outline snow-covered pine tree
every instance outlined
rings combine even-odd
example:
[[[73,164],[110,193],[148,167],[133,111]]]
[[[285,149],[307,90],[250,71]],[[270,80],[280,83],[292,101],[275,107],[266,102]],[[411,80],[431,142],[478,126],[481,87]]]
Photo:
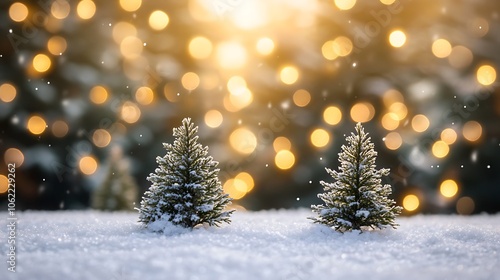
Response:
[[[204,147],[199,143],[197,134],[198,128],[192,123],[190,118],[184,118],[180,127],[172,129],[175,139],[173,144],[164,143],[164,148],[168,151],[164,157],[157,157],[158,168],[146,179],[153,183],[142,199],[140,208],[138,210],[140,214],[139,221],[146,225],[160,219],[165,219],[186,228],[192,228],[200,224],[206,223],[211,226],[218,226],[223,222],[230,223],[230,216],[234,210],[224,211],[226,206],[230,204],[231,200],[228,195],[224,193],[218,177],[219,169],[215,169],[219,162],[214,161],[212,157],[208,155],[208,147]]]
[[[339,172],[326,168],[327,173],[333,177],[334,183],[320,182],[324,188],[324,192],[317,195],[325,203],[321,205],[312,205],[312,210],[319,215],[311,218],[314,222],[324,224],[338,231],[361,230],[368,227],[381,229],[389,225],[396,229],[395,217],[401,212],[402,208],[396,205],[395,201],[387,197],[392,193],[391,186],[387,184],[381,185],[381,177],[389,175],[389,169],[383,169],[377,170],[375,164],[377,153],[374,149],[374,145],[360,123],[355,126],[356,134],[352,133],[347,138],[348,145],[342,145],[342,150],[339,154]]]

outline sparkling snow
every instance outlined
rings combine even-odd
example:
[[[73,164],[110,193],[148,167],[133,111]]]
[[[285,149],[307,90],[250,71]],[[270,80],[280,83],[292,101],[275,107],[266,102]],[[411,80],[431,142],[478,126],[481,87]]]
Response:
[[[5,263],[7,248],[7,216],[5,212],[0,216],[0,235],[4,264],[0,272],[0,279],[107,279],[111,280],[168,279],[401,279],[500,279],[500,215],[460,216],[420,216],[396,219],[401,226],[396,230],[390,229],[362,233],[354,232],[340,234],[324,226],[313,224],[305,218],[312,215],[309,209],[253,212],[236,212],[232,217],[232,224],[217,228],[200,227],[192,231],[167,225],[163,234],[153,233],[142,228],[137,222],[138,213],[105,213],[89,211],[43,212],[17,212],[18,221],[16,233],[17,257],[17,273],[9,272]]]

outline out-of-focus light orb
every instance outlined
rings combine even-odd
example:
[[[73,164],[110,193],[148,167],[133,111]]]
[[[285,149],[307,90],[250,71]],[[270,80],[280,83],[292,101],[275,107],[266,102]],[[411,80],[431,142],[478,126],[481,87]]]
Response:
[[[246,186],[246,191],[247,193],[253,189],[255,185],[253,177],[248,173],[246,172],[240,172],[235,176],[235,180],[240,180],[244,182]]]
[[[381,3],[386,5],[390,5],[394,3],[396,0],[380,0]]]
[[[131,124],[137,122],[141,116],[141,112],[137,105],[132,102],[128,101],[126,101],[122,106],[120,112],[121,114],[121,118],[126,122]]]
[[[428,118],[424,115],[422,114],[418,114],[413,117],[411,123],[413,130],[417,132],[422,132],[426,131],[429,127],[430,126],[430,122]]]
[[[236,92],[235,93],[237,94],[229,93],[231,94],[225,96],[223,101],[225,109],[231,112],[236,112],[251,104],[253,100],[253,95],[251,91],[247,88],[245,87],[246,88],[242,88]]]
[[[12,102],[15,98],[17,94],[17,90],[16,89],[12,84],[8,83],[3,83],[5,84],[0,85],[0,100],[6,103]]]
[[[401,30],[395,30],[391,32],[389,36],[389,42],[393,47],[398,48],[402,47],[406,42],[406,34]]]
[[[403,142],[401,135],[397,132],[391,132],[387,134],[385,138],[384,143],[388,149],[392,150],[396,150],[400,148]]]
[[[293,96],[293,101],[296,106],[303,107],[307,106],[310,102],[311,101],[311,97],[310,93],[306,90],[302,89],[296,90]]]
[[[139,87],[136,91],[135,96],[136,101],[141,104],[143,105],[147,105],[151,104],[154,100],[154,93],[152,89],[148,87],[144,86],[143,87]]]
[[[352,52],[353,48],[353,44],[351,40],[348,38],[344,36],[339,36],[333,40],[333,44],[332,46],[335,53],[339,56],[344,57],[348,55]]]
[[[323,113],[323,118],[326,123],[330,125],[336,125],[341,121],[342,117],[342,113],[340,109],[338,107],[334,106],[330,106],[326,108]]]
[[[393,102],[389,107],[389,111],[393,113],[397,116],[399,120],[402,120],[406,118],[408,111],[407,107],[404,103],[400,102]]]
[[[152,29],[159,31],[165,29],[169,23],[169,16],[164,12],[160,10],[156,10],[151,13],[149,17],[149,24]]]
[[[362,123],[370,121],[374,116],[375,114],[375,109],[372,104],[371,104],[367,102],[359,102],[352,106],[350,113],[351,119],[355,122],[360,122]]]
[[[242,198],[248,193],[244,190],[242,190],[241,184],[245,184],[243,183],[245,182],[240,179],[237,180],[233,179],[229,179],[224,183],[223,187],[224,193],[227,193],[232,199],[237,200]]]
[[[235,95],[239,95],[243,94],[243,93],[247,87],[247,84],[244,78],[240,76],[233,76],[228,80],[227,84],[227,88],[231,94]]]
[[[438,39],[434,41],[432,45],[432,52],[436,57],[440,58],[444,58],[448,57],[451,54],[452,48],[451,44],[445,39]]]
[[[473,199],[469,197],[466,196],[459,198],[456,204],[456,209],[458,214],[465,215],[469,215],[473,213],[475,208],[475,204]]]
[[[330,135],[326,130],[319,128],[313,131],[310,136],[310,140],[313,146],[320,148],[325,147],[330,141]]]
[[[470,30],[475,36],[480,37],[484,36],[488,33],[489,29],[489,24],[487,20],[483,18],[477,18],[470,22],[469,27]]]
[[[194,90],[198,87],[200,83],[200,79],[198,75],[196,73],[192,72],[188,72],[184,74],[181,79],[181,82],[183,86],[186,90]]]
[[[299,76],[299,72],[297,68],[293,66],[286,66],[282,68],[280,72],[280,78],[281,80],[284,84],[291,85],[298,81]]]
[[[119,2],[122,9],[129,12],[133,12],[137,10],[141,7],[142,1],[143,0],[120,0]]]
[[[50,58],[47,55],[43,54],[37,54],[33,59],[33,67],[37,72],[42,73],[48,71],[50,68],[52,63]]]
[[[196,59],[204,59],[208,58],[211,54],[213,50],[213,45],[211,41],[205,37],[200,36],[196,36],[198,37],[195,37],[189,42],[188,49],[191,56]]]
[[[475,141],[479,140],[482,134],[482,128],[481,124],[476,121],[469,121],[464,124],[463,128],[462,133],[465,139],[471,142],[475,142]]]
[[[27,126],[28,130],[33,134],[37,135],[41,134],[45,131],[46,127],[47,126],[45,121],[42,117],[35,115],[33,116],[32,116],[28,119]]]
[[[90,100],[95,104],[102,104],[107,101],[108,97],[108,91],[105,87],[101,86],[94,86],[90,91],[89,96]]]
[[[446,179],[448,180],[444,180],[440,185],[440,191],[441,195],[447,198],[451,198],[455,196],[458,192],[458,185],[455,181],[451,179]]]
[[[454,143],[457,139],[457,134],[454,129],[450,128],[447,128],[443,130],[440,135],[441,140],[445,142],[446,144],[450,145]]]
[[[282,150],[290,150],[292,145],[289,139],[285,137],[281,136],[280,136],[276,138],[275,139],[273,142],[273,148],[275,152],[278,152]]]
[[[130,37],[135,37],[137,34],[137,30],[135,26],[130,23],[122,21],[117,23],[113,25],[112,35],[113,39],[117,44],[121,44],[122,41],[127,37],[132,36]]]
[[[451,66],[460,69],[468,67],[472,62],[473,60],[473,54],[471,50],[466,47],[458,45],[458,46],[453,47],[451,53],[448,57],[448,60]]]
[[[24,161],[24,156],[22,152],[19,149],[15,148],[10,148],[6,150],[4,154],[4,160],[7,165],[11,163],[15,163],[16,165],[16,167],[21,167]]]
[[[246,155],[250,154],[254,151],[257,146],[257,139],[253,132],[246,128],[238,128],[230,134],[229,140],[231,147],[236,151],[242,154],[246,154]]]
[[[94,2],[90,0],[83,0],[79,2],[77,6],[77,13],[79,17],[85,20],[92,18],[95,14],[96,10],[96,6]]]
[[[439,140],[435,142],[432,147],[432,154],[437,158],[443,158],[447,156],[450,150],[448,144],[447,145],[445,141]]]
[[[341,10],[348,10],[352,9],[355,5],[356,4],[356,0],[334,0],[335,5]]]
[[[207,126],[212,128],[216,128],[220,126],[222,124],[223,120],[223,116],[221,112],[217,110],[213,109],[215,110],[210,110],[206,112],[204,116],[204,120]]]
[[[495,68],[490,65],[483,65],[478,68],[478,69],[476,73],[477,81],[481,84],[486,86],[490,85],[494,83],[496,79],[496,72]]]
[[[63,0],[60,0],[52,2],[51,8],[51,12],[54,18],[59,19],[63,19],[67,17],[69,15],[70,11],[70,5],[67,1]]]
[[[384,105],[388,108],[394,103],[397,102],[402,103],[404,102],[404,98],[402,94],[398,90],[392,89],[388,89],[390,90],[385,91],[382,97]]]
[[[280,150],[280,151],[276,153],[275,160],[275,164],[279,169],[286,170],[292,168],[295,163],[295,156],[291,151],[287,150]]]
[[[103,129],[96,129],[93,134],[92,139],[94,144],[98,147],[102,148],[108,146],[110,143],[112,138],[110,133],[107,130]]]
[[[257,42],[256,47],[257,52],[262,55],[267,55],[271,54],[274,50],[275,46],[274,41],[270,38],[266,37],[262,37],[264,38],[260,38]]]
[[[333,40],[328,40],[330,41],[326,41],[322,46],[321,50],[324,57],[328,60],[335,60],[338,56],[338,55],[335,51],[334,47],[335,45]]]
[[[405,196],[402,203],[405,210],[411,212],[417,210],[420,204],[419,198],[415,195],[411,194]]]
[[[79,162],[79,167],[81,172],[86,175],[90,175],[94,174],[97,169],[98,165],[96,160],[94,157],[90,156],[85,156],[81,158]]]
[[[120,46],[120,51],[123,56],[128,59],[133,59],[138,58],[141,54],[143,50],[144,45],[142,41],[138,38],[134,36],[128,36],[121,41]]]
[[[8,183],[8,178],[5,176],[0,174],[0,194],[2,194],[8,191],[9,181]]]
[[[398,128],[399,124],[399,118],[396,113],[389,112],[385,114],[384,115],[381,120],[382,127],[387,130],[394,130]]]
[[[67,47],[67,43],[65,39],[63,37],[59,36],[54,36],[50,38],[47,43],[47,48],[49,52],[53,55],[61,55],[65,51]]]
[[[12,20],[16,22],[20,22],[24,21],[27,17],[29,13],[29,11],[26,5],[22,3],[18,2],[16,2],[12,4],[9,9],[9,15]]]
[[[68,131],[69,131],[69,127],[65,121],[61,120],[56,120],[52,125],[52,132],[55,137],[61,138],[67,135]]]
[[[246,64],[247,60],[247,52],[245,48],[240,43],[236,42],[223,42],[218,44],[217,48],[216,53],[217,60],[220,66],[225,69],[234,70],[242,68]]]

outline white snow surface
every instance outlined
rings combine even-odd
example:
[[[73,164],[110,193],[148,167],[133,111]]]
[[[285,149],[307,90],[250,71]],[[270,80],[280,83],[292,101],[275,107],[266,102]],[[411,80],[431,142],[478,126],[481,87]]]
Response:
[[[0,279],[91,279],[122,280],[159,279],[315,279],[500,279],[500,215],[458,216],[418,216],[397,218],[400,228],[371,231],[362,233],[357,232],[339,233],[325,226],[314,224],[306,218],[312,215],[309,209],[253,212],[235,212],[232,217],[232,224],[219,227],[202,227],[190,230],[180,228],[161,222],[155,224],[156,229],[164,227],[164,233],[155,233],[143,228],[137,223],[138,213],[110,213],[90,211],[32,212],[19,212],[16,233],[17,256],[16,273],[7,271],[7,212],[0,213],[0,238],[4,261],[0,271]]]

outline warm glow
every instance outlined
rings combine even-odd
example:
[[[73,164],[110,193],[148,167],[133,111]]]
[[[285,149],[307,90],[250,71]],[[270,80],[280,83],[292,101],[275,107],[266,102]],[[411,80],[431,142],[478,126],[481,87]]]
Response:
[[[135,97],[136,101],[141,104],[143,105],[147,105],[151,104],[154,100],[154,93],[152,89],[148,87],[142,86],[144,87],[140,87],[136,90]]]
[[[275,152],[278,152],[282,150],[290,150],[291,148],[291,143],[289,139],[285,137],[281,136],[276,138],[275,139],[273,142],[273,148]]]
[[[204,37],[199,36],[192,39],[191,40],[188,46],[188,49],[191,56],[196,59],[204,59],[209,57],[212,52],[213,48],[212,42],[208,39]]]
[[[446,40],[444,39],[437,39],[432,45],[432,52],[436,57],[441,58],[445,58],[449,56],[451,54],[452,48],[451,44]]]
[[[384,140],[384,142],[387,148],[391,150],[396,150],[401,147],[402,143],[403,143],[401,135],[397,132],[391,132],[387,134]]]
[[[94,144],[98,147],[102,148],[108,146],[111,141],[111,135],[107,130],[103,129],[98,129],[94,131],[92,139]]]
[[[242,88],[236,92],[238,94],[230,94],[225,96],[223,102],[224,106],[227,110],[231,112],[235,112],[238,111],[251,104],[253,100],[253,95],[251,91],[247,88],[245,87],[246,88]]]
[[[451,54],[448,56],[448,60],[451,66],[455,67],[460,69],[468,67],[472,62],[473,60],[473,54],[471,50],[464,46],[459,45],[454,47],[453,46]]]
[[[70,11],[70,5],[67,1],[63,0],[57,0],[59,1],[54,1],[51,6],[51,12],[55,19],[63,19],[67,17],[69,15]]]
[[[138,38],[134,36],[128,36],[121,41],[120,46],[120,51],[123,56],[128,59],[133,59],[138,58],[141,54],[143,50],[143,42]]]
[[[356,5],[356,0],[334,0],[335,5],[341,10],[348,10],[354,7],[355,3]]]
[[[333,40],[328,40],[330,41],[326,41],[322,46],[321,50],[324,57],[329,60],[335,60],[338,56],[338,55],[335,51],[334,47],[335,45]]]
[[[442,131],[440,136],[442,141],[449,145],[453,144],[457,139],[457,134],[454,129],[450,128],[447,128]]]
[[[164,12],[159,10],[155,10],[157,11],[152,12],[149,17],[149,24],[152,29],[157,30],[163,30],[167,26],[169,22],[169,18],[167,14]]]
[[[231,198],[236,200],[240,199],[245,196],[247,192],[245,188],[244,188],[246,184],[243,180],[239,179],[229,179],[224,183],[223,187],[224,193],[228,194]]]
[[[472,142],[479,140],[482,134],[482,125],[475,121],[469,121],[464,124],[462,133],[463,133],[464,138]]]
[[[207,126],[212,128],[216,128],[218,127],[222,124],[223,120],[223,116],[221,112],[217,110],[210,110],[205,113],[204,120]]]
[[[102,86],[96,86],[92,88],[89,94],[89,97],[92,102],[96,104],[101,104],[107,101],[108,97],[108,93],[107,89]]]
[[[351,119],[355,122],[361,122],[361,123],[370,121],[374,116],[375,112],[374,106],[369,103],[365,102],[361,102],[352,106],[350,113]]]
[[[424,115],[420,114],[419,115],[415,115],[412,119],[411,124],[414,131],[418,132],[422,132],[426,131],[429,127],[430,123],[429,119]]]
[[[280,78],[282,82],[288,85],[294,84],[298,79],[299,77],[299,72],[297,68],[293,66],[287,66],[283,68],[282,68],[280,72]]]
[[[458,187],[457,183],[453,180],[452,179],[448,179],[448,180],[443,181],[440,186],[440,192],[444,197],[449,198],[454,197],[458,192]]]
[[[398,102],[402,103],[404,102],[404,98],[402,94],[398,90],[392,89],[385,91],[384,93],[382,99],[383,97],[383,102],[386,107],[389,108],[393,103]]]
[[[247,86],[247,84],[244,78],[240,76],[233,76],[228,80],[227,84],[227,88],[231,94],[236,95],[241,95],[246,90]]]
[[[47,45],[48,51],[53,55],[61,55],[65,51],[67,47],[67,43],[65,39],[63,37],[59,36],[53,36],[48,40]]]
[[[265,37],[264,38],[260,38],[257,42],[256,47],[257,52],[262,55],[268,55],[272,53],[274,49],[275,45],[272,39]]]
[[[383,115],[381,122],[382,126],[387,130],[394,130],[398,128],[399,124],[399,117],[394,113],[390,112]]]
[[[127,101],[122,105],[121,112],[121,117],[125,122],[130,123],[134,123],[138,121],[141,115],[141,112],[137,105],[132,102],[128,101]]]
[[[245,48],[241,44],[237,42],[223,42],[217,46],[217,51],[216,55],[218,63],[222,68],[227,69],[233,70],[242,68],[246,64],[247,60],[247,52]]]
[[[310,140],[312,144],[316,147],[320,148],[325,146],[329,143],[330,139],[330,135],[326,130],[322,129],[316,129],[311,133],[310,138]]]
[[[5,176],[0,174],[0,194],[2,194],[8,191],[9,181],[8,183],[8,178]]]
[[[461,197],[457,202],[456,207],[457,213],[463,215],[469,215],[473,213],[475,208],[475,204],[473,199],[465,196],[466,197]]]
[[[11,5],[9,9],[9,15],[12,20],[16,22],[20,22],[25,20],[27,17],[29,12],[27,6],[22,3],[18,2],[16,2]]]
[[[487,86],[492,84],[495,82],[496,78],[496,69],[489,65],[483,65],[478,68],[476,75],[477,79],[477,81],[481,84]]]
[[[44,119],[41,117],[36,115],[29,118],[27,125],[28,130],[33,134],[37,135],[41,134],[45,131],[46,127],[46,123]]]
[[[4,160],[6,164],[13,163],[17,164],[16,165],[16,167],[21,167],[24,161],[24,156],[22,152],[19,149],[15,148],[10,148],[6,150],[4,156]]]
[[[403,46],[406,42],[406,36],[404,32],[400,30],[396,30],[392,32],[391,33],[389,36],[389,41],[392,46],[398,48]]]
[[[408,112],[407,106],[403,103],[399,102],[395,102],[389,106],[389,111],[396,114],[397,118],[401,121],[402,120],[407,116]]]
[[[253,132],[246,128],[238,128],[232,132],[229,139],[231,147],[238,152],[242,154],[250,154],[254,151],[257,146],[257,139]]]
[[[181,79],[181,82],[183,86],[186,90],[192,90],[196,89],[199,85],[200,83],[200,79],[198,75],[196,73],[192,72],[188,72],[184,74]]]
[[[69,128],[65,121],[59,120],[57,121],[55,121],[52,125],[52,131],[53,135],[59,138],[66,136],[67,132],[68,134]]]
[[[333,42],[332,46],[334,51],[336,55],[341,56],[343,57],[348,55],[352,52],[353,46],[353,45],[352,41],[348,38],[344,36],[338,36]]]
[[[51,61],[49,57],[47,55],[43,54],[37,54],[33,59],[33,68],[38,72],[42,73],[48,71],[51,66]]]
[[[79,164],[80,171],[86,175],[92,175],[97,169],[97,162],[93,157],[89,156],[85,156],[80,159]]]
[[[15,98],[17,94],[17,90],[16,89],[12,84],[8,83],[3,83],[5,84],[0,85],[0,100],[7,103],[13,101]]]
[[[337,107],[333,106],[329,106],[324,110],[323,115],[324,120],[327,124],[334,125],[338,124],[341,120],[342,118],[342,114],[341,110]]]
[[[408,195],[406,195],[403,200],[403,205],[404,209],[411,212],[411,211],[415,211],[419,206],[420,202],[417,196],[412,194]]]
[[[119,22],[115,24],[114,24],[112,32],[113,39],[117,44],[121,44],[121,43],[125,38],[130,36],[135,37],[137,34],[137,30],[135,26],[127,22]]]
[[[291,151],[287,150],[281,150],[276,154],[275,159],[275,165],[280,169],[285,170],[289,169],[293,166],[295,162],[295,158],[294,154]]]
[[[253,189],[255,185],[253,177],[248,173],[246,172],[240,172],[240,173],[236,175],[235,180],[240,180],[244,182],[246,187],[246,190],[245,190],[247,193]]]
[[[294,102],[296,106],[303,107],[307,106],[311,100],[311,96],[309,92],[308,91],[303,89],[296,90],[293,96],[293,102]]]
[[[85,20],[93,17],[96,11],[96,6],[94,2],[90,0],[83,0],[79,2],[77,6],[77,13],[79,17]]]
[[[381,3],[386,5],[390,5],[394,3],[396,0],[380,0]]]
[[[449,151],[449,146],[444,141],[440,140],[439,140],[435,142],[432,147],[432,151],[433,155],[437,158],[442,158],[448,155]]]
[[[120,0],[120,5],[124,10],[129,12],[133,12],[139,9],[142,3],[142,0]]]

